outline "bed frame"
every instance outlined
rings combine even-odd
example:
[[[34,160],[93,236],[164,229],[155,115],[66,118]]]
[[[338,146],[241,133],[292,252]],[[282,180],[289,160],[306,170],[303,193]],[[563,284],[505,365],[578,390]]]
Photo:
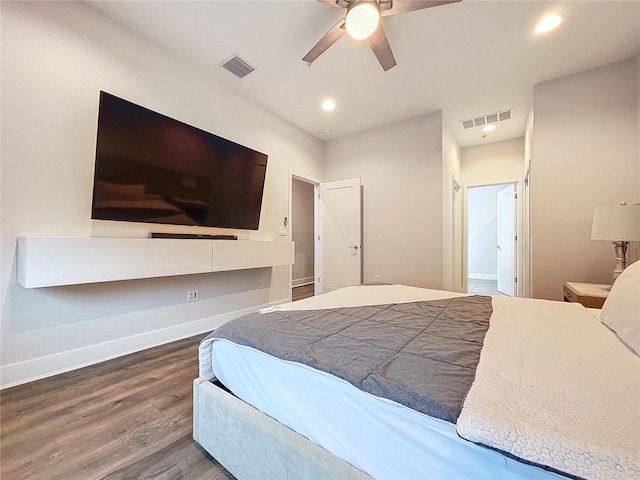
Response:
[[[193,439],[239,480],[259,479],[338,479],[371,480],[370,476],[251,406],[214,384],[215,380],[199,378],[193,382]]]

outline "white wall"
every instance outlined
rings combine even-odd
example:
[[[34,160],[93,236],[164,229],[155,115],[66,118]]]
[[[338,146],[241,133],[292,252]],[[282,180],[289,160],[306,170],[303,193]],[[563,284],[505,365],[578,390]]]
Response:
[[[269,159],[260,229],[256,233],[239,232],[245,238],[282,240],[277,231],[288,212],[289,170],[294,170],[313,178],[322,178],[322,143],[207,77],[204,73],[130,34],[81,3],[51,2],[3,2],[1,55],[2,95],[1,262],[0,295],[2,302],[0,373],[2,386],[6,386],[213,329],[221,323],[248,310],[290,298],[289,267],[279,267],[224,273],[26,290],[16,283],[16,237],[21,236],[145,236],[151,227],[140,224],[118,224],[114,222],[91,222],[90,217],[98,94],[101,89],[268,154]],[[186,289],[199,289],[200,301],[186,305]],[[212,231],[182,227],[173,231]],[[259,289],[261,279],[267,288]]]
[[[295,262],[292,268],[292,286],[300,285],[314,281],[314,196],[315,188],[313,184],[303,181],[294,178],[292,182],[292,211],[291,226],[292,238],[295,243]]]
[[[504,183],[523,178],[524,173],[524,137],[514,139],[461,148],[461,176],[465,186],[472,186]]]
[[[327,142],[324,163],[324,177],[326,181],[360,177],[364,186],[363,209],[363,231],[364,282],[371,282],[377,274],[382,282],[399,283],[432,288],[443,288],[443,170],[442,131],[443,125],[441,111]]]
[[[636,172],[636,194],[635,203],[640,203],[640,56],[636,57],[637,75],[638,101],[638,107],[637,111],[638,113],[637,126],[638,126],[636,151],[637,155]],[[627,257],[628,265],[636,261],[640,260],[640,242],[634,242],[629,244],[627,252]]]
[[[563,285],[566,281],[610,283],[615,260],[612,244],[590,240],[594,208],[603,205],[616,205],[622,200],[638,199],[638,67],[636,58],[539,84],[534,87],[534,122],[533,126],[531,199],[532,203],[533,297],[561,300]]]
[[[461,183],[461,152],[458,144],[448,123],[443,117],[442,135],[443,207],[443,289],[458,291],[464,291],[464,282],[462,278],[462,259],[460,254],[462,242],[462,212],[463,198],[462,191],[458,191],[454,200],[453,179],[455,178],[457,182]]]

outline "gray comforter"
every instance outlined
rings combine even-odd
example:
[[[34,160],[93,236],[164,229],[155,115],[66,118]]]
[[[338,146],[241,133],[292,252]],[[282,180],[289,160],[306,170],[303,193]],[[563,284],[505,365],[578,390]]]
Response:
[[[260,350],[284,360],[298,362],[334,375],[371,394],[392,400],[433,417],[455,423],[475,376],[475,372],[492,311],[491,297],[471,296],[432,301],[307,311],[279,311],[263,314],[255,313],[228,322],[209,335],[203,342],[224,339]]]

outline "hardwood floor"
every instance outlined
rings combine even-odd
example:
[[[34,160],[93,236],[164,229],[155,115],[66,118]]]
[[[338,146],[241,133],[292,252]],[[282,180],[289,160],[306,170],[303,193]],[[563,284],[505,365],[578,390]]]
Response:
[[[192,380],[198,376],[197,346],[204,335],[193,337],[70,372],[0,391],[0,476],[1,480],[142,479],[210,479],[221,480],[235,478],[192,440]]]
[[[314,290],[315,286],[312,282],[312,284],[304,285],[292,288],[292,301],[296,301],[302,299],[314,296]]]
[[[0,480],[42,480],[190,479],[234,480],[233,476],[192,440],[192,380],[198,376],[197,348],[203,334],[56,376],[0,391]],[[314,284],[295,287],[292,291],[293,301],[313,296]]]

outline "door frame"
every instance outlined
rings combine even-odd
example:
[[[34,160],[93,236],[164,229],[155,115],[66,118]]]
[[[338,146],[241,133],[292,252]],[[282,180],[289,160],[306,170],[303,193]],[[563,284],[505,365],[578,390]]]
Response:
[[[507,179],[493,182],[479,183],[464,185],[463,237],[462,246],[462,250],[463,276],[466,289],[468,292],[468,256],[469,234],[469,189],[480,187],[515,184],[515,189],[517,196],[517,200],[521,200],[523,191],[522,180],[518,179]],[[523,267],[526,263],[528,266],[528,258],[524,258],[522,238],[527,234],[523,220],[523,201],[516,201],[515,213],[516,217],[515,224],[515,229],[517,237],[516,248],[516,262],[514,269],[517,280],[515,288],[515,297],[523,297],[526,292],[525,286],[528,282],[523,277],[522,272],[529,269]]]
[[[522,211],[523,215],[522,258],[522,272],[523,281],[522,292],[524,297],[531,298],[532,272],[532,249],[531,198],[531,166],[532,160],[530,157],[528,166],[524,178],[523,186]]]
[[[462,184],[458,180],[452,173],[451,195],[452,193],[451,209],[452,207],[451,225],[452,259],[452,290],[456,292],[467,292],[467,279],[464,274],[463,257],[460,251],[463,241],[464,230],[462,209],[464,209]]]
[[[317,277],[319,269],[319,250],[318,246],[319,222],[319,186],[322,182],[318,179],[307,175],[297,173],[289,169],[288,215],[288,219],[295,221],[292,216],[293,206],[293,181],[296,180],[314,185],[314,217],[313,222],[315,235],[314,242],[314,295],[318,295],[318,284]],[[293,285],[293,265],[289,265],[289,278],[290,282],[289,295],[289,301],[293,300],[291,292]],[[292,233],[290,227],[287,231],[287,238],[292,241]]]
[[[498,258],[497,267],[497,290],[502,293],[506,293],[500,286],[508,286],[510,293],[506,295],[514,296],[516,292],[517,281],[513,278],[517,276],[517,249],[518,241],[515,239],[509,239],[506,243],[510,243],[513,249],[510,255],[506,257],[507,261],[511,263],[512,271],[510,271],[505,283],[504,275],[502,275],[502,268],[505,258],[504,250],[502,247],[502,238],[505,232],[504,227],[510,219],[509,236],[517,236],[516,224],[515,220],[518,203],[516,197],[516,184],[508,184],[497,192],[498,232],[498,237],[497,254]],[[509,197],[510,204],[508,208],[513,210],[512,214],[507,216],[512,218],[503,219],[502,197]]]

